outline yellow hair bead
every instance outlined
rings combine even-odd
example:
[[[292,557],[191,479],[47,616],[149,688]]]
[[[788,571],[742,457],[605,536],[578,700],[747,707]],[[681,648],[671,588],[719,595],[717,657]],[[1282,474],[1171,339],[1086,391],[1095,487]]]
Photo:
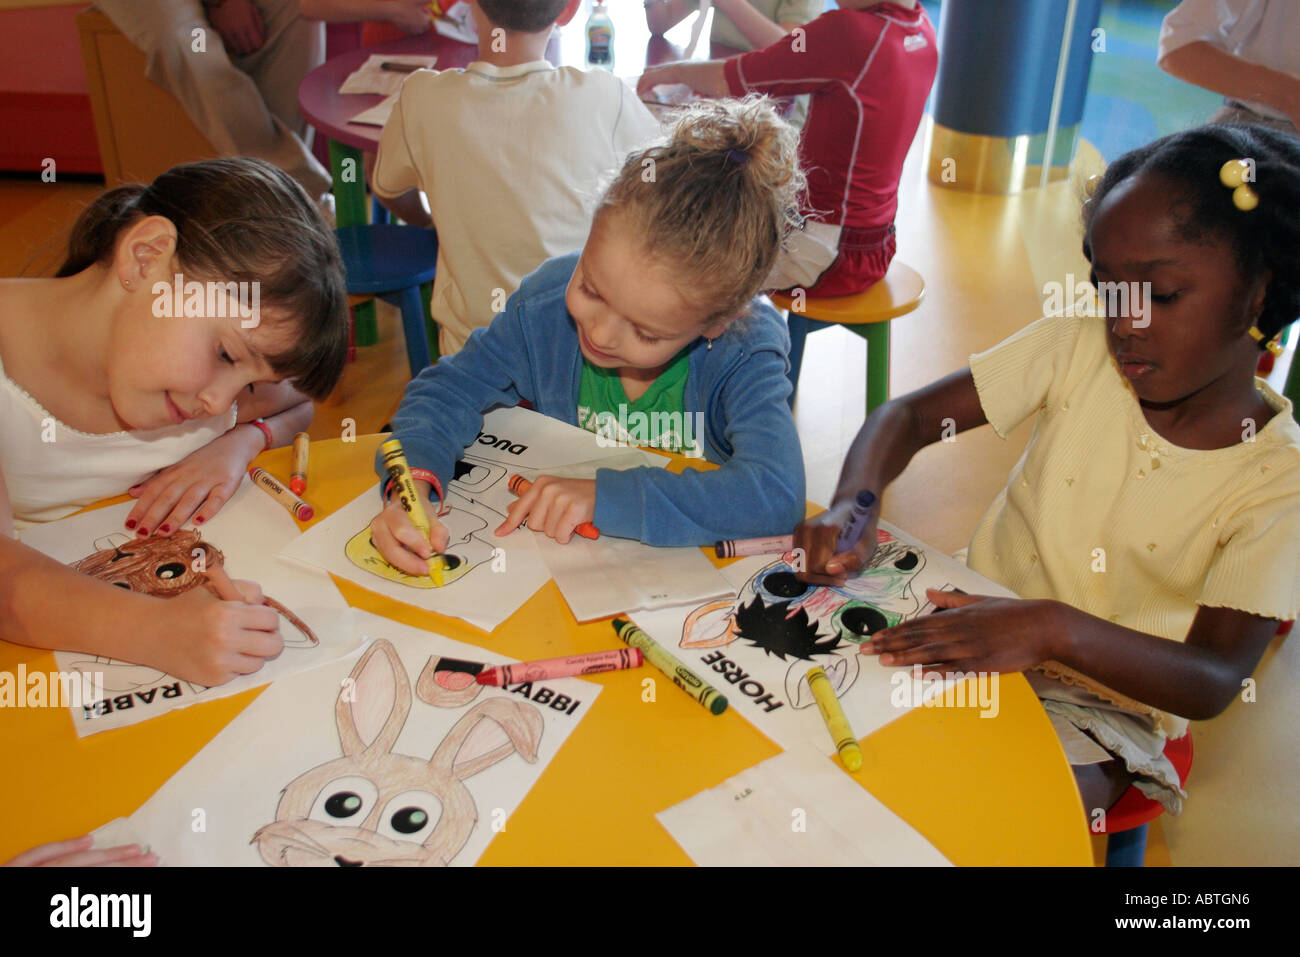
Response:
[[[1233,203],[1239,210],[1246,211],[1250,211],[1256,208],[1259,202],[1258,195],[1248,186],[1243,184],[1235,188],[1232,195]]]
[[[1249,328],[1248,333],[1252,339],[1258,342],[1262,341],[1264,338],[1262,331],[1255,325]]]
[[[1243,159],[1228,160],[1220,169],[1220,181],[1226,187],[1235,189],[1244,183],[1251,168],[1250,163]]]

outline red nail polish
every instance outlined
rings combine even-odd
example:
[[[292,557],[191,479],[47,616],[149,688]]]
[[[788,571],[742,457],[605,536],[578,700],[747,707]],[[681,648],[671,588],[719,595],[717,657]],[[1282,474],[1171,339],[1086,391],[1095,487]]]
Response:
[[[138,529],[137,535],[143,537],[148,535],[148,530],[143,526]]]
[[[199,516],[194,519],[194,523],[197,525],[203,524],[206,518]]]
[[[128,519],[125,523],[126,528],[131,529],[135,528],[137,524],[136,520],[132,519]]]
[[[170,532],[170,528],[169,524],[163,524],[159,530],[160,532],[165,534]]]

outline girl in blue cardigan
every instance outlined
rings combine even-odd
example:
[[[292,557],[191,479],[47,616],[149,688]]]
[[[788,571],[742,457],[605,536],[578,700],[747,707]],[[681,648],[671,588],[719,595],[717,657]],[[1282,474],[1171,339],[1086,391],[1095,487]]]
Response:
[[[659,545],[700,545],[723,539],[777,534],[797,523],[804,514],[803,462],[788,403],[788,335],[783,318],[757,295],[796,217],[804,179],[797,165],[797,134],[760,98],[699,103],[682,113],[667,143],[631,154],[599,205],[584,250],[548,261],[527,277],[488,327],[474,331],[463,350],[426,369],[410,384],[392,424],[424,495],[452,479],[455,463],[481,430],[483,412],[528,400],[537,411],[605,435],[647,445],[653,434],[617,435],[622,422],[670,422],[703,427],[670,429],[658,446],[707,458],[722,468],[673,474],[657,468],[598,471],[595,480],[542,476],[515,502],[496,534],[505,535],[522,524],[567,543],[578,525],[591,520],[603,533]],[[446,547],[448,534],[437,522],[426,540],[394,500],[371,523],[373,543],[391,564],[414,575],[427,574],[427,556]]]

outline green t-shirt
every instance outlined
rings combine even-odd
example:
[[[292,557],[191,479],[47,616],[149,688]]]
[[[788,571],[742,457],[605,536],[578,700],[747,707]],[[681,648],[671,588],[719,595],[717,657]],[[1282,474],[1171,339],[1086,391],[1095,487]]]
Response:
[[[702,412],[687,413],[684,407],[684,389],[689,367],[688,350],[683,350],[655,380],[645,394],[634,401],[629,401],[617,369],[600,368],[584,358],[577,407],[578,426],[594,433],[607,445],[646,446],[696,457],[702,454],[700,439],[703,429]]]

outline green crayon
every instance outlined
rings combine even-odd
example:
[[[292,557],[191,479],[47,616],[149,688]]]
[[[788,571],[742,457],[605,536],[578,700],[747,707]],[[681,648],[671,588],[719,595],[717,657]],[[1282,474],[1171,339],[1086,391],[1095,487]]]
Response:
[[[644,632],[628,620],[615,618],[612,623],[618,637],[627,644],[640,650],[644,658],[664,673],[679,687],[715,715],[721,714],[727,707],[727,700],[718,690],[711,686]]]

